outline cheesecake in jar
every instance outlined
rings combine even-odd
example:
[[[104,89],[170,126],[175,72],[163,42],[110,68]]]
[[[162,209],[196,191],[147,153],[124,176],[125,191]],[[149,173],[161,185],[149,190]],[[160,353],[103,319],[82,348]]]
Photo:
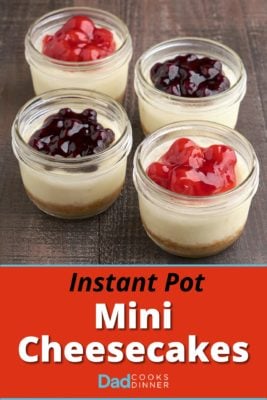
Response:
[[[168,125],[149,136],[140,144],[135,153],[133,177],[135,186],[138,193],[140,213],[145,230],[151,239],[165,251],[179,256],[192,258],[209,256],[220,252],[228,247],[238,239],[244,229],[252,199],[257,190],[259,179],[259,166],[257,158],[252,146],[241,134],[227,127],[215,123],[198,121],[176,123]]]
[[[132,133],[131,126],[126,113],[120,104],[105,95],[85,90],[70,90],[63,89],[49,92],[33,99],[26,103],[18,113],[12,127],[12,145],[15,156],[18,160],[23,183],[28,196],[39,209],[53,216],[70,219],[90,217],[106,210],[120,195],[125,179],[127,160],[132,144]]]
[[[140,119],[143,130],[146,135],[168,124],[185,120],[205,120],[219,123],[234,128],[237,122],[240,104],[246,92],[246,72],[242,60],[234,51],[218,42],[202,38],[193,38],[177,38],[159,44],[147,50],[137,61],[135,69],[135,89],[138,99]]]
[[[117,17],[102,10],[86,7],[71,7],[57,10],[43,16],[31,25],[25,37],[25,57],[30,67],[34,89],[37,95],[51,90],[63,88],[79,88],[97,91],[108,95],[119,102],[123,101],[127,83],[129,62],[132,56],[132,43],[130,34],[125,24]]]

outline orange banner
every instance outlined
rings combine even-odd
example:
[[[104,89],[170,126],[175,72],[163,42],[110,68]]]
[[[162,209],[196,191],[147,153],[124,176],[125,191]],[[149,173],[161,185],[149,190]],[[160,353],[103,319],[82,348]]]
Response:
[[[0,314],[1,321],[0,340],[0,397],[133,397],[267,397],[267,343],[266,307],[267,303],[267,268],[255,267],[115,267],[0,267]]]

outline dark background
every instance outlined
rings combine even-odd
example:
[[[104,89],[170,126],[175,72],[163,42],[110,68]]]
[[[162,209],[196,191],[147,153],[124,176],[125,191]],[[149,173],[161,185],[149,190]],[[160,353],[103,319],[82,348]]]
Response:
[[[267,163],[266,121],[267,111],[267,0],[111,0],[72,1],[68,0],[48,1],[42,0],[30,1],[0,0],[0,186],[0,263],[26,263],[30,264],[61,263],[149,263],[153,264],[162,263],[178,264],[183,263],[267,263],[267,239],[265,235],[267,218],[267,189],[266,185]],[[245,64],[248,75],[248,90],[241,107],[237,129],[251,141],[258,155],[261,167],[260,186],[252,205],[247,225],[244,234],[233,246],[217,256],[196,260],[184,259],[167,254],[157,247],[146,235],[140,220],[136,193],[132,181],[132,160],[135,148],[143,138],[138,117],[137,102],[133,87],[133,72],[135,61],[150,46],[174,36],[201,36],[221,41],[238,52]],[[19,108],[34,95],[28,66],[24,58],[24,37],[29,26],[36,18],[51,10],[71,5],[86,5],[105,9],[117,15],[126,22],[133,38],[134,55],[131,65],[125,102],[125,106],[133,127],[134,147],[129,159],[126,185],[122,194],[116,203],[103,214],[83,221],[67,221],[55,219],[40,212],[28,199],[23,188],[16,160],[12,153],[10,143],[11,124]]]

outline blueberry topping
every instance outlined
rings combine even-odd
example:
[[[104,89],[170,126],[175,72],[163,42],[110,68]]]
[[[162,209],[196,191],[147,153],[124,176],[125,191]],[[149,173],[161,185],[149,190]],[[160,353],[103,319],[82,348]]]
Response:
[[[45,119],[42,127],[31,136],[29,143],[34,149],[45,154],[53,156],[59,156],[71,158],[82,157],[98,153],[103,151],[111,145],[115,138],[114,132],[110,128],[105,129],[97,120],[97,112],[92,109],[85,109],[82,113],[77,113],[68,108],[61,108],[58,113],[51,115]]]
[[[150,73],[151,79],[156,88],[172,95],[183,97],[202,97],[211,96],[222,92],[226,90],[230,87],[230,81],[224,74],[222,70],[222,63],[217,60],[211,59],[207,57],[199,57],[193,54],[189,54],[185,55],[180,55],[170,60],[167,60],[162,63],[156,63],[151,69]]]

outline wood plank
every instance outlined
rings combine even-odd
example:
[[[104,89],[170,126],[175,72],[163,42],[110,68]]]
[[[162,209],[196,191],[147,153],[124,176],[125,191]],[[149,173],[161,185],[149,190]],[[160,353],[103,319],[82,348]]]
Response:
[[[0,76],[0,172],[0,263],[176,263],[188,263],[193,261],[168,255],[151,242],[143,230],[139,215],[137,197],[132,181],[132,162],[134,151],[143,138],[140,126],[136,98],[133,87],[134,65],[137,59],[149,46],[175,36],[202,36],[218,40],[228,45],[238,52],[244,61],[248,74],[248,90],[241,107],[238,128],[253,144],[261,161],[261,183],[252,208],[244,235],[234,246],[217,256],[192,262],[223,263],[264,263],[267,259],[267,239],[266,235],[267,213],[267,165],[266,121],[267,113],[267,82],[265,78],[265,72],[267,68],[267,2],[263,0],[161,0],[155,2],[151,0],[91,0],[89,5],[105,9],[117,15],[125,21],[133,37],[134,55],[130,70],[125,106],[133,126],[134,140],[134,147],[129,159],[126,184],[123,193],[115,204],[105,214],[83,221],[60,221],[47,216],[38,211],[27,199],[21,181],[17,164],[11,150],[10,142],[10,127],[17,111],[33,94],[29,70],[25,60],[23,39],[28,27],[37,17],[56,8],[72,5],[85,5],[83,0],[34,1],[0,0],[0,57],[1,61]]]

